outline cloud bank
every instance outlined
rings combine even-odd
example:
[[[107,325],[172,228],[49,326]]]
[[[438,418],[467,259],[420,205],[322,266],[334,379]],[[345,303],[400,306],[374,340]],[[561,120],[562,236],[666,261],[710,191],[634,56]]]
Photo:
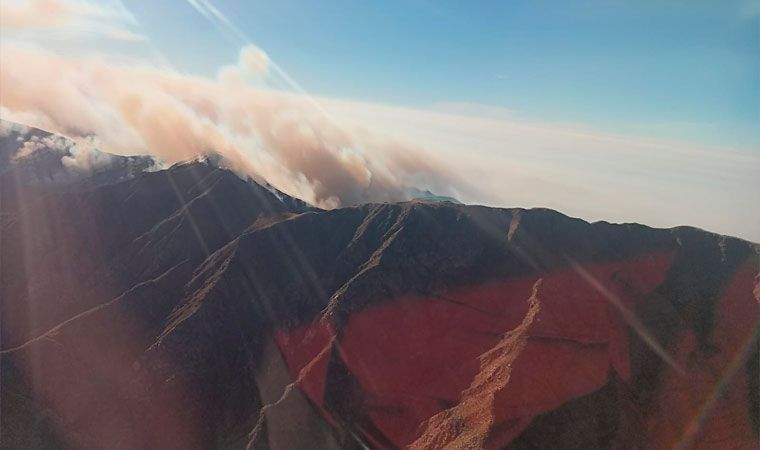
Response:
[[[325,100],[326,107],[347,123],[371,123],[388,133],[407,137],[425,148],[436,149],[436,156],[456,168],[459,174],[476,183],[481,192],[479,196],[462,200],[499,206],[548,207],[589,220],[605,220],[619,222],[635,222],[664,227],[691,225],[760,242],[760,209],[755,206],[760,188],[760,154],[756,150],[706,146],[637,136],[616,135],[573,124],[532,123],[482,114],[472,115],[383,105]]]

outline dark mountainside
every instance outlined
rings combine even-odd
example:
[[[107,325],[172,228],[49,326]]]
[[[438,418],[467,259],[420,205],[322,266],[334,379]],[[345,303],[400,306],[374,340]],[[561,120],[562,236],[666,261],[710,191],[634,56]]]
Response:
[[[87,153],[88,157],[80,158],[71,150],[76,145],[68,139],[38,129],[23,127],[0,119],[0,176],[6,175],[13,169],[13,177],[17,179],[17,183],[29,187],[41,187],[62,189],[81,188],[85,186],[94,186],[126,180],[155,166],[156,162],[151,156],[123,156],[113,155],[95,150]]]
[[[755,449],[760,445],[759,381],[760,261],[758,245],[692,228],[655,229],[635,224],[588,223],[547,209],[500,209],[427,201],[365,205],[322,211],[204,161],[146,173],[147,159],[113,159],[93,176],[71,176],[54,156],[31,167],[15,156],[22,141],[40,131],[0,137],[0,449],[272,449]]]

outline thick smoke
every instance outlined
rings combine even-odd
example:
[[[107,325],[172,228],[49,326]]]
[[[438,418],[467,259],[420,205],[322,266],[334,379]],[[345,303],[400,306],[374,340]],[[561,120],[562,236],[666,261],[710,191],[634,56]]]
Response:
[[[21,119],[28,124],[62,134],[79,143],[85,141],[106,151],[121,155],[151,154],[168,163],[192,159],[211,152],[221,154],[233,170],[260,180],[264,179],[281,189],[325,208],[370,201],[406,200],[412,187],[431,189],[443,194],[456,195],[463,185],[421,149],[378,136],[361,129],[341,127],[310,101],[302,96],[252,87],[246,80],[266,73],[269,64],[266,54],[255,48],[244,48],[236,65],[222,68],[217,79],[208,79],[150,67],[129,67],[102,59],[62,57],[41,49],[6,44],[2,46],[0,69],[1,113],[8,120]]]
[[[27,139],[13,156],[14,161],[30,157],[35,153],[42,150],[47,150],[63,156],[68,154],[73,145],[71,141],[63,137],[54,135],[44,136],[40,136],[34,135]],[[19,138],[24,135],[19,134]]]
[[[54,155],[60,158],[61,164],[65,170],[74,175],[88,174],[111,168],[117,160],[113,155],[100,151],[94,144],[94,140],[90,138],[83,138],[76,141],[54,134],[46,135],[28,134],[29,129],[10,122],[0,121],[0,137],[13,136],[19,145],[18,149],[9,155],[12,162],[19,162],[33,157],[39,152],[43,152],[49,155]]]

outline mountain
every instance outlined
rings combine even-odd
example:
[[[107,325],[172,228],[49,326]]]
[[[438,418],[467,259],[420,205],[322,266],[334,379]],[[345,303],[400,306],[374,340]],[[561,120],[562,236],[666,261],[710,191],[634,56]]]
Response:
[[[0,177],[12,176],[16,179],[15,183],[27,186],[37,186],[44,185],[48,187],[67,188],[78,184],[99,185],[125,180],[156,166],[157,162],[152,156],[122,156],[110,154],[94,149],[79,151],[76,143],[66,138],[45,131],[0,120]]]
[[[412,191],[413,199],[425,201],[436,202],[448,202],[456,204],[461,204],[463,203],[453,197],[447,196],[441,196],[435,194],[429,190],[422,191],[417,189]]]
[[[10,449],[393,449],[672,449],[758,448],[760,417],[758,325],[760,321],[759,245],[693,228],[655,229],[636,224],[589,223],[546,209],[502,209],[429,201],[360,205],[323,212],[205,161],[66,185],[28,181],[12,163],[16,150],[0,172],[0,357],[0,447]]]

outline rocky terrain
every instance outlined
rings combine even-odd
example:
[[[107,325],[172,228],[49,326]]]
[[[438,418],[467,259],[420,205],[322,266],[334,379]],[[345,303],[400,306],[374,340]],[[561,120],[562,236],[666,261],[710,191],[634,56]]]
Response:
[[[101,166],[95,176],[70,176],[59,155],[30,169],[14,156],[34,132],[0,137],[0,448],[9,449],[449,449],[752,449],[760,447],[760,375],[758,337],[760,318],[759,245],[689,227],[655,229],[636,224],[589,223],[546,209],[498,209],[436,201],[359,205],[325,212],[205,161],[145,172],[147,161],[139,158]]]

